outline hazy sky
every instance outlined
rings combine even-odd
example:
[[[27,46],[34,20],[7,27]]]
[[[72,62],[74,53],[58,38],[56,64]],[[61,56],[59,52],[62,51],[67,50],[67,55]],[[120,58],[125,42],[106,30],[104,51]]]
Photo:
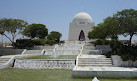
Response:
[[[132,8],[137,10],[137,0],[0,0],[0,18],[16,18],[21,19],[26,21],[30,24],[35,23],[40,23],[46,25],[46,26],[49,30],[49,32],[52,31],[58,31],[62,33],[63,35],[62,39],[67,40],[68,38],[69,24],[72,20],[75,15],[80,12],[85,12],[91,15],[93,21],[97,24],[103,21],[103,19],[109,16],[111,16],[118,11],[120,11],[124,9],[128,9]],[[4,41],[9,41],[5,38],[4,36]],[[2,36],[1,35],[0,38],[0,42],[2,38]],[[137,39],[137,37],[134,37],[134,39]],[[122,39],[124,38],[122,37],[121,37]],[[18,37],[19,39],[19,36]]]

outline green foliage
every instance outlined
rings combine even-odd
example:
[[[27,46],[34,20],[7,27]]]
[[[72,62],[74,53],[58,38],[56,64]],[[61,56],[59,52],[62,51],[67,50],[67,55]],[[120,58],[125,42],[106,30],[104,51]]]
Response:
[[[42,38],[42,39],[46,37],[48,33],[48,30],[45,25],[41,24],[30,24],[32,25],[28,25],[24,30],[23,33],[24,35],[29,37],[32,38]]]
[[[88,33],[88,38],[91,39],[103,39],[103,40],[107,38],[106,30],[105,30],[103,25],[105,24],[101,23],[96,26],[92,28],[94,29]]]
[[[49,55],[40,55],[42,56],[37,56],[25,58],[26,59],[76,59],[77,55],[59,55],[55,58],[54,58]]]
[[[47,39],[34,39],[33,42],[34,45],[45,45],[47,41],[45,40]]]
[[[95,77],[87,78],[73,78],[72,75],[72,70],[67,70],[61,69],[63,70],[48,69],[2,69],[0,72],[0,77],[1,75],[0,80],[3,81],[93,81],[91,80]],[[129,77],[123,78],[117,78],[119,77],[113,78],[106,78],[102,77],[102,79],[100,76],[99,80],[102,81],[137,81],[137,78],[127,78]],[[32,77],[34,78],[29,78]],[[34,76],[35,74],[35,78]]]
[[[28,39],[17,39],[15,45],[16,48],[20,48],[33,47],[34,46],[33,41],[34,40]]]
[[[46,44],[52,45],[56,44],[56,41],[54,40],[48,40],[47,39]]]
[[[64,44],[66,42],[64,41],[60,41],[60,43]]]
[[[101,40],[96,40],[92,42],[94,45],[103,45],[103,41]]]
[[[112,55],[117,55],[113,52],[115,51],[110,51],[105,54],[107,58],[111,58]]]
[[[48,40],[53,40],[57,42],[58,44],[60,41],[61,36],[62,38],[62,34],[56,31],[54,31],[50,32],[50,33],[47,37]]]
[[[18,19],[14,19],[10,18],[9,19],[5,18],[1,19],[0,20],[0,34],[3,35],[9,39],[13,46],[14,46],[14,42],[15,38],[18,34],[22,34],[21,33],[23,29],[23,28],[27,26],[27,22],[23,20]],[[11,37],[10,37],[6,34],[11,34]],[[6,33],[7,32],[9,33]]]
[[[98,25],[93,28],[93,31],[89,32],[88,35],[89,39],[101,39],[103,40],[109,38],[111,39],[110,45],[112,49],[112,52],[108,52],[107,56],[114,54],[119,54],[122,58],[124,60],[129,60],[133,61],[137,60],[136,57],[137,59],[137,52],[136,52],[137,50],[132,46],[131,45],[131,41],[133,36],[136,35],[137,35],[137,10],[131,9],[127,9],[120,11],[113,15],[113,17],[108,17],[105,19],[104,19],[103,23],[98,24]],[[122,35],[121,34],[125,36],[130,36],[129,41],[129,43],[127,47],[122,45],[122,43],[118,41],[118,35]],[[93,42],[96,44],[104,44],[103,41],[97,40],[99,41]]]
[[[119,55],[121,56],[124,61],[133,60],[131,61],[136,61],[137,59],[137,48],[136,50],[137,47],[133,46],[123,46],[125,45],[121,46]]]
[[[116,24],[121,28],[122,35],[123,34],[125,36],[130,36],[129,41],[129,47],[131,45],[131,41],[134,34],[135,36],[137,33],[137,10],[131,9],[125,9],[119,12],[116,12],[118,13],[113,16],[117,18],[118,18],[119,22],[119,23]]]
[[[92,42],[94,45],[109,45],[111,41],[109,40],[101,40],[99,39]]]
[[[21,48],[32,47],[35,45],[44,45],[48,42],[47,41],[46,39],[33,39],[35,40],[29,39],[17,39],[15,45],[17,48]]]

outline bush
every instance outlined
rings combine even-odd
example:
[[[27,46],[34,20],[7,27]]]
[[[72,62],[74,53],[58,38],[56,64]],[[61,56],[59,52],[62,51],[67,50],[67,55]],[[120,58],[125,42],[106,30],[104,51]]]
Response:
[[[98,45],[109,45],[110,44],[110,40],[102,40],[98,39],[100,40],[96,40],[92,42],[93,44]]]
[[[33,41],[34,40],[28,39],[17,39],[15,45],[16,48],[20,48],[33,47],[34,46]]]
[[[112,55],[116,55],[114,51],[110,51],[105,54],[105,55],[107,58],[111,58]]]
[[[34,41],[33,39],[33,44],[36,45],[45,45],[46,43],[46,39],[35,39]]]
[[[47,39],[46,44],[51,45],[57,44],[56,43],[56,41],[54,40],[48,40]]]
[[[66,42],[64,41],[60,41],[60,43],[64,44]]]
[[[103,41],[101,40],[96,40],[92,42],[93,44],[98,45],[103,45]]]

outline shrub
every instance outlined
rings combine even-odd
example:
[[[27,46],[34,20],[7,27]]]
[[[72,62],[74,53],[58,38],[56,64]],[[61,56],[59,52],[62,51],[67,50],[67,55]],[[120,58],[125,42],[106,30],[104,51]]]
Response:
[[[64,41],[60,41],[61,44],[62,42],[62,44],[66,42]]]
[[[56,41],[54,40],[48,40],[47,39],[46,44],[51,45],[57,44],[56,43]]]
[[[107,58],[111,58],[111,55],[116,55],[114,51],[110,51],[105,54]]]
[[[103,45],[103,41],[101,40],[95,40],[94,42],[93,40],[93,44],[98,45]]]
[[[46,43],[46,39],[35,39],[34,41],[33,39],[33,44],[36,45],[45,45]]]
[[[34,46],[33,41],[34,40],[28,39],[17,39],[15,45],[16,48],[20,48],[33,47]]]

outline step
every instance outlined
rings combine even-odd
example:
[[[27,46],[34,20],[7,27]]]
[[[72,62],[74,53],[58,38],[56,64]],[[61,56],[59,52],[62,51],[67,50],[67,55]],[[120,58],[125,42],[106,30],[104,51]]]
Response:
[[[87,47],[83,47],[83,50],[87,49],[90,50],[88,49],[92,50],[95,50],[95,47],[91,47],[85,46]]]
[[[112,61],[79,61],[79,63],[112,63]]]
[[[110,60],[77,60],[80,62],[113,62]]]
[[[83,50],[82,53],[86,53],[95,54],[101,54],[101,51],[99,50]]]
[[[111,58],[77,58],[80,60],[111,60]]]
[[[78,66],[112,66],[112,64],[78,64]]]
[[[43,51],[41,50],[25,50],[27,51],[23,54],[39,54]]]
[[[99,64],[95,63],[97,64],[90,64],[82,63],[77,64],[80,65],[113,65],[111,63],[103,64],[97,63]]]

